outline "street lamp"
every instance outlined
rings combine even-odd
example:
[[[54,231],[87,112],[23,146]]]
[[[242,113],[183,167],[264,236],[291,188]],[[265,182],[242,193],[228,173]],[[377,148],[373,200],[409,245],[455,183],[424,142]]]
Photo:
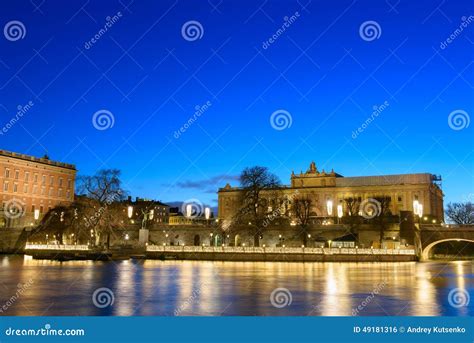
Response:
[[[339,222],[343,215],[343,208],[341,204],[338,204],[337,207],[337,215]]]
[[[328,216],[332,216],[333,204],[332,200],[327,200],[327,210]]]
[[[133,215],[133,206],[128,206],[127,210],[128,218],[131,219]]]

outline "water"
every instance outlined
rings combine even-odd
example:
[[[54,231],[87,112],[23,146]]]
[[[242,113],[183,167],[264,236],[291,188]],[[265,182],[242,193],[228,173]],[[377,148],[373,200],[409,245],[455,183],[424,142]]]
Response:
[[[120,316],[145,315],[194,315],[198,316],[243,315],[273,316],[292,315],[338,316],[345,315],[407,315],[424,316],[455,315],[474,316],[474,266],[472,262],[380,263],[303,263],[237,262],[176,261],[129,261],[99,262],[85,261],[61,262],[38,260],[20,256],[0,256],[0,315],[115,315]],[[94,299],[98,307],[94,305],[93,292],[102,287],[109,288],[113,294],[113,305],[99,308],[111,302],[112,293]],[[282,288],[273,299],[276,306],[270,301],[271,295],[276,288]],[[447,296],[454,289],[452,296],[451,302]],[[469,293],[473,296],[469,302]]]

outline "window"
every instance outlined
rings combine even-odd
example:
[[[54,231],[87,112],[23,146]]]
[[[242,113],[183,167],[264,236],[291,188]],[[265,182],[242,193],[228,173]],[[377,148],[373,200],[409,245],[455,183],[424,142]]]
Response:
[[[46,183],[46,176],[44,175],[42,175],[42,185],[45,185]]]
[[[400,196],[398,196],[398,202],[402,202],[402,197]]]
[[[28,186],[26,183],[24,186],[24,193],[28,193]]]
[[[37,183],[38,181],[38,174],[34,174],[34,182]]]
[[[18,180],[19,178],[19,170],[16,170],[15,173],[15,179]]]
[[[10,176],[10,170],[7,168],[5,168],[5,178],[9,178]]]
[[[68,179],[68,188],[71,188],[72,184],[72,180],[70,179]]]
[[[70,196],[70,192],[68,189],[67,193],[67,197],[69,200]]]
[[[29,172],[25,172],[25,182],[28,182],[29,181],[29,177],[30,173]]]
[[[40,213],[43,213],[44,209],[43,206],[40,206]]]
[[[63,179],[61,177],[59,180],[59,187],[62,187],[63,183]]]
[[[41,195],[45,195],[45,187],[42,187],[41,190]]]
[[[62,193],[63,195],[62,190],[63,189],[59,189],[58,192],[58,197],[62,197]]]
[[[52,176],[50,176],[50,185],[53,185],[54,183],[54,177]]]
[[[8,191],[8,182],[4,182],[4,191]]]
[[[16,183],[14,183],[13,188],[13,192],[16,193],[17,193],[18,189],[18,184]]]
[[[50,187],[49,192],[49,196],[53,196],[53,189],[54,188]]]
[[[35,210],[35,205],[32,205],[32,211],[34,214]]]
[[[37,187],[35,184],[33,187],[33,194],[37,194]]]

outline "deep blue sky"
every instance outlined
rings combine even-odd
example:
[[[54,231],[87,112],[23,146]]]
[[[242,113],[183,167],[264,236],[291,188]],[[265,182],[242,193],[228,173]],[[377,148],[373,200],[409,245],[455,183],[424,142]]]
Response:
[[[229,182],[236,184],[235,177],[244,167],[257,164],[267,166],[287,184],[292,169],[298,172],[314,160],[320,168],[333,169],[346,176],[423,172],[442,174],[446,201],[459,201],[474,197],[473,124],[461,130],[452,130],[447,122],[451,111],[463,110],[470,116],[474,115],[473,94],[474,20],[444,50],[439,47],[474,11],[473,1],[307,1],[129,1],[83,1],[35,0],[4,3],[0,12],[1,29],[12,20],[22,21],[26,29],[25,38],[11,41],[0,35],[0,115],[2,127],[14,116],[17,106],[33,101],[34,105],[16,124],[0,137],[0,148],[40,156],[47,151],[51,158],[76,164],[80,174],[91,174],[101,168],[120,168],[130,195],[172,201],[193,198],[215,205],[217,187]],[[98,131],[92,124],[93,114],[102,108],[110,111],[115,118],[114,127]],[[292,118],[292,127],[276,131],[270,124],[270,115],[279,108],[288,111]],[[182,25],[191,20],[199,21],[204,31],[202,37],[194,41],[185,40],[181,33]],[[368,42],[360,37],[359,28],[365,21],[376,21],[382,30],[379,38]],[[212,104],[200,118],[177,139],[173,135],[193,114],[195,105]],[[123,16],[88,50],[84,45],[106,24],[106,18],[120,11]],[[351,134],[386,100],[390,104],[355,140]],[[299,15],[285,32],[265,50],[262,46],[295,11]]]

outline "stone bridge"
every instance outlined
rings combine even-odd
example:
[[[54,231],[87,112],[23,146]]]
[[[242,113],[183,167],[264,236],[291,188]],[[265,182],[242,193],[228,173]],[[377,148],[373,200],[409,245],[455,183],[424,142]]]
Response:
[[[415,232],[415,243],[417,255],[421,261],[429,259],[431,250],[437,244],[450,241],[462,241],[474,243],[474,225],[432,225],[417,225]]]

